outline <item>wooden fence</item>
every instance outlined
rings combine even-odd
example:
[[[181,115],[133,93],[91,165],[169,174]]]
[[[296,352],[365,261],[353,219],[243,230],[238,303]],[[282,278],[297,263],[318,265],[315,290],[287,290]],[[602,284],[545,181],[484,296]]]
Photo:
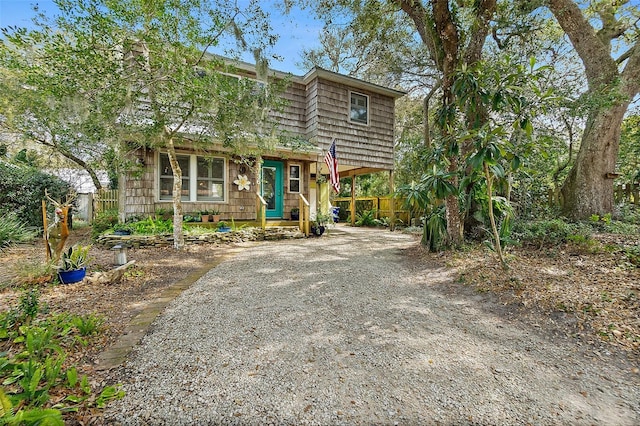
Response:
[[[622,184],[614,186],[614,198],[617,203],[624,202],[637,205],[640,205],[640,184]]]
[[[619,184],[614,186],[614,201],[617,203],[626,203],[640,205],[640,184]],[[550,206],[555,206],[559,205],[559,194],[555,193],[553,189],[549,187],[548,192],[548,202]]]
[[[404,199],[389,197],[356,197],[356,214],[360,214],[365,211],[373,210],[376,219],[390,217],[392,213],[391,204],[394,201],[394,211],[396,219],[400,219],[404,223],[408,225],[411,219],[411,215],[409,211],[403,209]],[[332,203],[335,206],[340,207],[339,216],[340,221],[346,221],[350,215],[351,209],[351,197],[344,197],[342,198],[335,198]]]
[[[96,192],[94,196],[93,202],[94,210],[94,215],[108,210],[118,210],[118,191],[116,188],[115,190],[101,189]]]

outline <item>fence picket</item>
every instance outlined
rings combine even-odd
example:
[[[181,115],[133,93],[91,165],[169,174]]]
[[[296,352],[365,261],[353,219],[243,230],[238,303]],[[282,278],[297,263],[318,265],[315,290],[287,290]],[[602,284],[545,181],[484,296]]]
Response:
[[[94,215],[108,210],[118,210],[118,189],[101,189],[96,192],[94,199]]]

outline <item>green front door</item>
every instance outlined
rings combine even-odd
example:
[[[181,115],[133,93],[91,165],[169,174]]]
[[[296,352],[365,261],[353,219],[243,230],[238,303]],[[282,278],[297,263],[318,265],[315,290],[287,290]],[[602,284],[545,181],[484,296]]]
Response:
[[[266,209],[266,218],[283,218],[283,163],[278,161],[264,160],[262,167],[261,194],[267,204]]]

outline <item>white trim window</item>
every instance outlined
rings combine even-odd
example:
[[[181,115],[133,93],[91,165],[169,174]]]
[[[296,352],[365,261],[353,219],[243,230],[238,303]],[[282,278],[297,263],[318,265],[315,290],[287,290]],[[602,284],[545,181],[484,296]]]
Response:
[[[182,171],[182,187],[181,200],[186,201],[211,201],[224,202],[226,198],[227,165],[224,157],[205,157],[192,154],[177,154],[178,162]],[[172,200],[173,192],[173,174],[167,153],[159,153],[159,201]]]
[[[367,125],[369,122],[369,116],[368,112],[369,108],[369,96],[355,92],[350,92],[350,104],[349,121],[354,123]]]
[[[159,200],[172,200],[173,192],[173,180],[174,182],[173,172],[167,153],[160,153],[159,157]],[[190,201],[190,191],[189,178],[190,166],[189,168],[190,159],[189,155],[178,155],[176,157],[182,173],[181,199],[184,201]]]
[[[225,201],[225,162],[224,158],[218,157],[197,157],[197,201]]]
[[[302,166],[299,164],[289,164],[288,168],[289,180],[289,185],[288,185],[290,193],[301,193],[303,185],[302,174]]]

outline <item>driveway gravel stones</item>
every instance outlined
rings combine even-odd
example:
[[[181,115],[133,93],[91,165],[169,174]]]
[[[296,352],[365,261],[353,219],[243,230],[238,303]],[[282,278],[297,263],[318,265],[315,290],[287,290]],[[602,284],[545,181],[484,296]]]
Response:
[[[126,392],[125,398],[109,405],[104,416],[108,424],[137,425],[236,424],[304,424],[315,425],[338,424],[501,424],[572,424],[629,425],[640,424],[640,380],[623,361],[612,358],[594,359],[573,339],[559,339],[539,328],[514,321],[492,312],[481,294],[442,292],[439,286],[455,279],[454,270],[410,261],[405,254],[418,246],[414,237],[402,233],[337,226],[320,238],[271,242],[251,246],[211,270],[174,300],[156,320],[119,373]]]

